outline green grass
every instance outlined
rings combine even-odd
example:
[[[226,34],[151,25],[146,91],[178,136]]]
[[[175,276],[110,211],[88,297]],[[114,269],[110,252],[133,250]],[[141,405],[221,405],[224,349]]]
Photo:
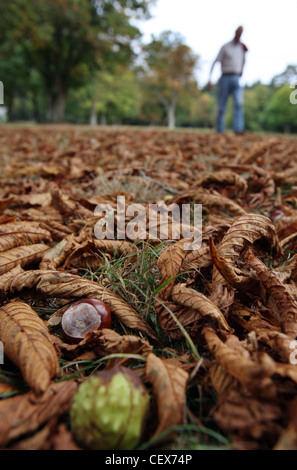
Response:
[[[154,347],[154,353],[161,358],[176,357],[186,362],[185,354],[189,355],[189,360],[198,362],[203,360],[196,345],[188,333],[167,306],[162,304],[176,323],[183,336],[182,340],[173,340],[167,336],[159,326],[154,304],[159,292],[171,279],[160,285],[161,277],[157,265],[160,254],[168,246],[168,242],[150,242],[144,241],[137,244],[138,248],[138,255],[136,260],[134,254],[120,256],[115,252],[111,259],[106,257],[101,267],[95,272],[89,269],[82,273],[83,277],[99,283],[104,282],[106,287],[121,297],[147,321],[157,334],[164,347],[162,348]],[[170,429],[153,441],[144,441],[138,449],[169,448],[177,450],[199,450],[230,449],[231,445],[229,440],[217,431],[215,423],[209,420],[206,412],[199,427],[189,416],[184,424]],[[86,361],[61,364],[61,369],[65,374],[61,380],[88,375],[103,367],[108,360],[116,358],[129,359],[129,367],[136,368],[143,368],[145,360],[142,356],[125,354],[117,354],[101,358],[95,361]],[[206,405],[206,410],[213,409],[216,405],[215,396],[199,397],[196,387],[194,393],[188,393],[187,406],[193,414],[199,416]],[[120,334],[126,334],[130,332],[125,327],[114,320],[113,329]],[[183,281],[187,272],[180,274],[174,278]],[[166,437],[172,436],[174,431],[174,438],[166,442]],[[135,334],[132,330],[130,333]]]

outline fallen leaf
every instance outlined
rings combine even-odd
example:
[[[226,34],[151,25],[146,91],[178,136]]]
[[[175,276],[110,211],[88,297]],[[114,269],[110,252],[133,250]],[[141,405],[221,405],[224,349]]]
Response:
[[[162,360],[153,354],[150,354],[147,359],[146,370],[146,375],[147,379],[152,385],[152,392],[156,402],[158,411],[158,426],[151,439],[156,437],[173,426],[182,423],[184,419],[184,408],[186,401],[186,391],[188,375],[183,369],[176,367],[170,363],[166,362],[166,360]]]
[[[14,302],[0,307],[0,338],[3,344],[5,355],[15,364],[19,367],[26,383],[37,393],[45,392],[49,385],[52,378],[58,375],[60,369],[56,353],[50,341],[46,325],[32,309],[27,304],[20,302]]]

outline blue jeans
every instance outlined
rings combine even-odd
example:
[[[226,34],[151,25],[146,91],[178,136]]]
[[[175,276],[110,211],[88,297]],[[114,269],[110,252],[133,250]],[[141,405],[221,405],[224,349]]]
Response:
[[[228,98],[231,94],[234,101],[234,111],[233,126],[234,132],[242,132],[244,129],[243,99],[243,94],[239,82],[240,76],[235,74],[233,75],[222,75],[219,82],[218,105],[218,113],[216,129],[218,133],[224,132],[225,128],[225,116]]]

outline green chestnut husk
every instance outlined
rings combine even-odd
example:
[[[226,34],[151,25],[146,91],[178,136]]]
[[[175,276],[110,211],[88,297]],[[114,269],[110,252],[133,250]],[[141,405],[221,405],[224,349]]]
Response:
[[[80,385],[77,392],[74,396],[70,412],[70,423],[72,433],[77,443],[83,448],[91,450],[133,450],[141,440],[149,409],[150,397],[147,390],[136,373],[125,367],[117,366],[110,370],[98,372],[87,379]]]

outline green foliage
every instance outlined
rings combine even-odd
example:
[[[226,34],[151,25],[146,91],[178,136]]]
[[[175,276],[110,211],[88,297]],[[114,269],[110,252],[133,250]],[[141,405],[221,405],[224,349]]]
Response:
[[[83,84],[89,77],[89,73],[101,64],[120,63],[128,63],[134,57],[131,45],[132,41],[140,36],[139,30],[131,24],[131,16],[137,17],[148,12],[149,0],[121,0],[116,2],[109,0],[96,1],[74,0],[33,0],[29,2],[25,0],[16,0],[12,2],[4,0],[0,4],[0,36],[11,44],[18,44],[22,52],[24,65],[23,70],[34,69],[40,74],[45,92],[48,99],[47,108],[47,114],[48,120],[57,121],[63,119],[65,103],[69,89]]]
[[[199,90],[196,79],[196,68],[200,58],[187,46],[181,34],[166,30],[143,47],[143,55],[136,58],[136,43],[140,46],[141,33],[131,20],[148,17],[150,6],[157,0],[30,0],[1,0],[0,5],[0,79],[4,84],[4,98],[9,120],[25,120],[38,122],[67,120],[74,123],[143,124],[214,128],[217,109],[217,85],[211,90]],[[244,106],[246,127],[247,131],[297,132],[297,105],[290,103],[290,96],[293,91],[290,86],[297,78],[297,65],[290,64],[284,71],[273,78],[270,84],[256,83],[244,89]],[[232,127],[233,106],[230,98],[226,117],[227,129]]]
[[[71,121],[78,119],[82,122],[89,122],[92,106],[96,107],[94,111],[99,118],[101,122],[108,123],[123,122],[128,117],[130,119],[137,118],[139,110],[139,104],[140,100],[139,95],[139,86],[135,71],[129,68],[119,66],[114,68],[112,72],[108,71],[100,71],[96,73],[93,79],[93,83],[77,90],[73,90],[69,96],[68,105],[66,109],[66,117]]]
[[[198,61],[198,57],[193,52],[185,43],[181,35],[170,31],[164,31],[158,38],[154,37],[151,42],[144,47],[144,55],[146,62],[146,66],[143,71],[142,84],[146,96],[144,101],[154,102],[164,106],[168,114],[168,125],[173,128],[175,124],[175,115],[176,107],[179,103],[181,98],[188,94],[194,96],[197,92],[197,85],[195,77],[195,71]]]
[[[263,127],[264,112],[268,102],[272,99],[273,93],[273,89],[270,87],[261,83],[262,82],[256,82],[252,87],[248,87],[245,91],[244,97],[245,121],[247,129],[253,131],[260,131]]]
[[[292,104],[290,101],[290,96],[293,90],[287,85],[283,85],[281,88],[277,89],[272,98],[268,103],[265,109],[263,116],[263,125],[265,129],[273,131],[290,133],[291,132],[297,132],[297,105]]]

